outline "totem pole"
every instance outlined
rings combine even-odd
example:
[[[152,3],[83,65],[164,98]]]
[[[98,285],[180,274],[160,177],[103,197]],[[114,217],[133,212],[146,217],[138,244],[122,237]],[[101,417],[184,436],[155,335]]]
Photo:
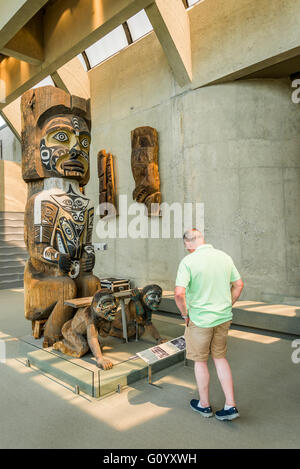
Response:
[[[131,132],[131,142],[132,146],[131,163],[132,171],[136,186],[133,192],[133,199],[146,205],[148,212],[148,216],[155,215],[159,215],[159,204],[161,203],[160,180],[158,161],[158,134],[155,128],[146,126],[137,128]]]
[[[95,257],[92,241],[92,234],[94,210],[90,200],[84,196],[84,187],[89,179],[90,116],[89,101],[79,97],[72,96],[57,88],[47,86],[27,91],[22,97],[21,103],[22,119],[22,166],[23,178],[28,185],[28,197],[25,213],[25,241],[29,255],[24,274],[25,317],[33,322],[33,326],[37,323],[44,323],[44,347],[50,346],[62,338],[61,330],[64,323],[73,317],[73,309],[63,303],[68,299],[79,297],[93,296],[100,287],[100,281],[92,272],[95,262]]]

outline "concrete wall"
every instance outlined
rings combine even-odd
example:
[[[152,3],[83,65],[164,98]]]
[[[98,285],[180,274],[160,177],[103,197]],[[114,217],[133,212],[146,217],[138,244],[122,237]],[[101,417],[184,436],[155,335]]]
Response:
[[[23,213],[25,209],[25,205],[27,200],[27,186],[22,177],[21,163],[16,162],[12,161],[7,161],[3,160],[5,161],[0,161],[0,212],[14,212]]]
[[[300,39],[299,18],[300,0],[206,0],[192,8],[189,12],[192,40],[193,78],[192,87],[205,85],[220,79],[239,78],[300,54]]]
[[[13,161],[0,161],[0,289],[19,287],[23,286],[23,275],[25,262],[27,258],[27,253],[24,241],[24,215],[25,205],[27,198],[27,188],[25,183],[22,178],[21,164]]]
[[[134,184],[130,164],[131,150],[130,131],[139,126],[148,125],[155,127],[159,131],[161,185],[163,202],[203,202],[205,206],[205,229],[206,241],[228,252],[234,259],[246,283],[244,298],[255,300],[284,301],[292,297],[299,297],[300,269],[300,204],[300,168],[299,107],[291,101],[292,88],[289,79],[275,79],[247,80],[201,88],[181,89],[176,85],[160,45],[154,34],[149,35],[89,72],[92,98],[92,176],[86,193],[98,203],[98,181],[96,171],[96,154],[103,147],[116,157],[116,178],[118,194],[127,194],[130,201]],[[143,239],[117,239],[108,241],[108,251],[97,253],[96,272],[102,276],[109,275],[130,277],[140,286],[148,282],[158,282],[166,289],[173,289],[178,263],[184,254],[181,240]],[[196,76],[201,67],[198,51],[202,48],[194,26],[192,32],[192,46]],[[95,232],[94,242],[101,242]]]
[[[11,130],[8,126],[0,127],[0,140],[2,143],[2,159],[5,160],[12,161],[21,162],[21,143],[17,139]]]

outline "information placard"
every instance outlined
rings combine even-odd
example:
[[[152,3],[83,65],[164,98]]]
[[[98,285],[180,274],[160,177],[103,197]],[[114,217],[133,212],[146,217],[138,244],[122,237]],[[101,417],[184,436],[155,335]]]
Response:
[[[148,364],[151,365],[158,361],[166,358],[182,351],[185,350],[185,345],[186,347],[184,336],[179,336],[181,337],[176,338],[164,343],[150,348],[136,354]]]

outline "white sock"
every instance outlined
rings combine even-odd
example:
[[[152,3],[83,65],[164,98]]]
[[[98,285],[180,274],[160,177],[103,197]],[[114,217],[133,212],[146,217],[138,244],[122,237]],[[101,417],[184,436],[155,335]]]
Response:
[[[200,399],[197,406],[201,408],[205,408],[210,406],[202,406],[200,402]]]
[[[232,408],[233,407],[235,406],[230,405],[226,405],[225,403],[224,408],[224,410],[228,410]]]

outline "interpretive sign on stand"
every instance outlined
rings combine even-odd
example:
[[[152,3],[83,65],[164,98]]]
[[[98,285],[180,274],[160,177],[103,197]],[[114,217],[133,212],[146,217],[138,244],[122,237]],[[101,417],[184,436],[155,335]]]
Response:
[[[155,346],[141,352],[137,353],[138,356],[145,361],[148,365],[152,365],[158,361],[166,358],[182,351],[186,348],[185,340],[183,336],[171,340],[171,341]]]

